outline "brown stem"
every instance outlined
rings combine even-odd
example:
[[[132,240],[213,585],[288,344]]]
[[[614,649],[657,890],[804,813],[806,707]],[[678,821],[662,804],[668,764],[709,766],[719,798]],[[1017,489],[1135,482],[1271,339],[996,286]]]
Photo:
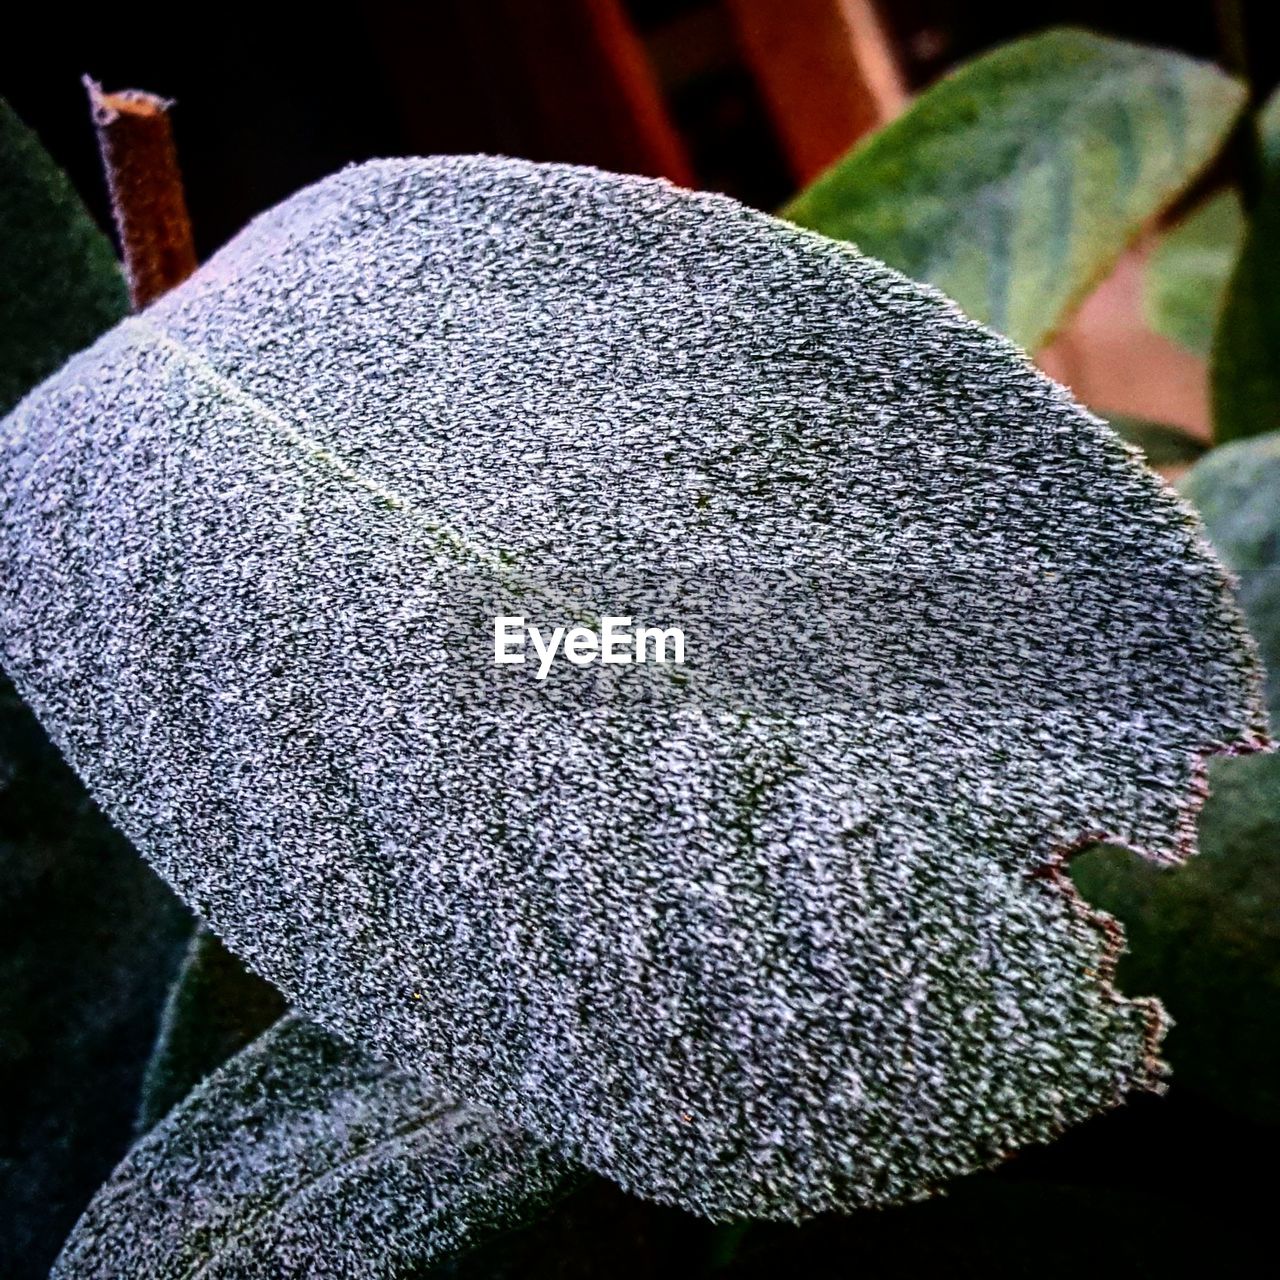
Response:
[[[139,310],[194,272],[197,263],[169,117],[170,101],[135,89],[106,94],[98,84],[86,75],[85,80],[121,245],[134,311]]]

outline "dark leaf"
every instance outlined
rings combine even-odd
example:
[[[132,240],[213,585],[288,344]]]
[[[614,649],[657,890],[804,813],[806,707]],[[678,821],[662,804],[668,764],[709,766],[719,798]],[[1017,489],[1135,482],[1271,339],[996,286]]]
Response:
[[[0,413],[6,412],[23,394],[120,318],[129,309],[125,283],[110,243],[95,225],[68,180],[4,100],[0,99],[0,298]]]
[[[169,995],[143,1084],[137,1129],[144,1134],[153,1127],[203,1079],[264,1031],[285,1012],[284,1000],[272,986],[247,970],[204,926],[197,926]]]
[[[1208,442],[1179,427],[1126,415],[1107,414],[1107,422],[1120,437],[1141,450],[1148,465],[1159,468],[1190,464],[1203,456],[1209,447]]]
[[[1261,113],[1258,123],[1262,180],[1257,206],[1253,208],[1244,247],[1233,275],[1214,340],[1211,364],[1212,394],[1215,436],[1224,442],[1280,429],[1280,92],[1275,93]]]
[[[1121,963],[1120,980],[1124,990],[1156,992],[1176,1020],[1167,1045],[1176,1083],[1208,1095],[1221,1105],[1273,1122],[1280,1121],[1280,757],[1216,761],[1210,773],[1212,791],[1200,820],[1201,855],[1174,869],[1156,869],[1119,850],[1095,850],[1073,863],[1073,877],[1088,900],[1121,918],[1129,936],[1129,953]],[[1216,449],[1190,472],[1182,487],[1200,510],[1216,549],[1240,577],[1239,595],[1269,671],[1269,701],[1273,723],[1280,722],[1280,442],[1280,434]]]

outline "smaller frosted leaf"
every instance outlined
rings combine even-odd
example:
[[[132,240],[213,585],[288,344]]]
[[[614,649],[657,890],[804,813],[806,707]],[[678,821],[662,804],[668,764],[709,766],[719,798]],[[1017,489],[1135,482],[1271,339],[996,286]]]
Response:
[[[0,99],[0,304],[0,413],[5,412],[30,388],[119,319],[128,309],[126,285],[110,242],[96,226],[68,180],[5,101]]]
[[[144,1080],[137,1124],[140,1134],[149,1130],[200,1081],[264,1031],[286,1012],[285,1001],[274,987],[246,969],[204,925],[197,925],[180,969],[171,988]]]
[[[559,1159],[483,1110],[459,1105],[422,1079],[397,1072],[293,1015],[288,1015],[204,1082],[137,1145],[90,1204],[53,1269],[54,1280],[166,1280],[199,1275],[202,1280],[284,1280],[400,1277],[478,1244],[495,1230],[527,1221],[570,1186],[574,1178]]]
[[[848,241],[917,279],[934,283],[970,313],[1034,352],[1117,261],[1127,243],[1203,169],[1223,144],[1244,101],[1243,87],[1212,66],[1169,51],[1122,42],[1071,29],[1057,29],[1006,45],[964,66],[921,95],[906,113],[856,147],[782,211],[786,219]]]
[[[1148,262],[1145,282],[1144,303],[1148,324],[1156,332],[1202,356],[1208,356],[1226,291],[1244,239],[1245,221],[1239,197],[1234,190],[1224,190],[1205,202],[1164,235]]]
[[[1261,175],[1261,187],[1238,263],[1231,279],[1214,339],[1211,363],[1211,385],[1215,436],[1223,442],[1280,430],[1280,91],[1275,92],[1258,116]]]

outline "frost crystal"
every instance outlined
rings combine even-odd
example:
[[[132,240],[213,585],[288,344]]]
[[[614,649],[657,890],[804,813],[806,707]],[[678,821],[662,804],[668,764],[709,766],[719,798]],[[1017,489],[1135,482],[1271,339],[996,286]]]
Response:
[[[133,1150],[87,1208],[52,1272],[52,1280],[198,1276],[205,1280],[301,1280],[400,1277],[476,1244],[496,1228],[521,1224],[572,1185],[573,1177],[559,1159],[482,1110],[458,1105],[420,1078],[397,1073],[291,1014],[215,1073]]]
[[[715,197],[581,169],[456,157],[380,162],[336,174],[256,221],[191,280],[68,365],[6,421],[0,441],[0,628],[4,663],[112,816],[218,934],[310,1018],[500,1114],[631,1190],[717,1218],[800,1215],[909,1199],[1158,1081],[1155,1005],[1122,999],[1108,984],[1114,940],[1055,872],[1068,847],[1101,833],[1165,859],[1189,849],[1204,753],[1259,746],[1264,725],[1255,664],[1224,577],[1185,508],[1104,428],[1016,352],[939,296],[852,250]],[[684,628],[686,667],[559,667],[544,683],[491,659],[497,615],[554,623],[619,614]]]

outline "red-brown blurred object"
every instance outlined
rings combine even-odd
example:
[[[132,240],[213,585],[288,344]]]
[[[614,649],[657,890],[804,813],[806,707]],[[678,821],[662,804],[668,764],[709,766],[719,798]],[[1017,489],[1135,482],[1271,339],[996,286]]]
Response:
[[[190,275],[196,269],[197,261],[170,122],[168,101],[137,89],[105,94],[100,85],[87,76],[83,80],[89,96],[134,310],[139,310]]]
[[[870,0],[727,0],[745,54],[769,107],[797,184],[805,184],[841,156],[852,144],[896,115],[905,103],[906,92],[892,44]]]
[[[1037,362],[1052,376],[1069,387],[1076,397],[1097,413],[1131,415],[1181,427],[1206,441],[1211,435],[1206,361],[1151,331],[1142,310],[1142,292],[1147,246],[1142,243],[1129,251],[1049,346],[1037,355]]]
[[[685,187],[696,184],[685,144],[672,122],[644,48],[621,0],[558,0],[553,4],[531,4],[524,0],[448,0],[432,5],[393,0],[379,4],[375,34],[405,126],[407,149],[424,153],[452,148],[450,116],[457,117],[458,149],[464,150],[468,113],[480,111],[485,118],[472,126],[495,137],[505,153],[535,159],[593,164],[606,169],[665,177]],[[450,85],[423,73],[424,61],[448,48],[466,74]]]

